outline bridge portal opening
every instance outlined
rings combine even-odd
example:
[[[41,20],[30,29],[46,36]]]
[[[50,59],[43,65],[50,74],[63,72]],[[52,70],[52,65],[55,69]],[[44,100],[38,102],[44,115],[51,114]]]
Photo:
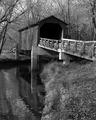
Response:
[[[40,37],[45,38],[53,39],[57,39],[57,40],[61,39],[62,31],[62,29],[60,25],[56,23],[45,23],[42,27],[41,25],[40,32]]]

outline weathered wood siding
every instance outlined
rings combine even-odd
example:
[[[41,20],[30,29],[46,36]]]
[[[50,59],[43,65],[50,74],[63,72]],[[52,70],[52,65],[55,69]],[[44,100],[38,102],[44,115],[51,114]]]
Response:
[[[33,46],[37,44],[38,34],[38,26],[35,27],[31,28],[30,28],[21,32],[21,42],[22,40],[21,45],[21,49],[24,50],[31,50],[32,44]]]
[[[35,26],[33,29],[33,35],[32,46],[35,46],[35,48],[38,44],[39,35],[38,34],[38,26]]]

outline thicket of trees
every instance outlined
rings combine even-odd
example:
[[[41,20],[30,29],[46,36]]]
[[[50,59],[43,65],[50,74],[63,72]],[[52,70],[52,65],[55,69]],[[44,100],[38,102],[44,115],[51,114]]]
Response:
[[[16,30],[16,25],[17,27],[17,28],[24,25],[31,24],[40,20],[47,16],[54,15],[58,17],[64,21],[69,24],[68,29],[70,37],[70,38],[74,39],[91,40],[95,40],[96,38],[96,22],[95,18],[96,12],[96,1],[94,0],[0,0],[0,52],[7,38],[6,37],[6,33],[8,38],[7,30],[8,31],[10,27],[11,24],[11,27],[15,25],[15,27],[12,28]],[[10,36],[9,36],[10,38],[12,37]]]

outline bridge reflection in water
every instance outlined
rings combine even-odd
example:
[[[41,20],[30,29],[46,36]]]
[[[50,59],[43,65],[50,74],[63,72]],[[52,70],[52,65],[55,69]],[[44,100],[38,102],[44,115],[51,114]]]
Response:
[[[12,60],[8,61],[4,61],[0,62],[0,120],[6,119],[15,120],[13,119],[20,120],[17,118],[21,118],[26,119],[26,114],[29,114],[32,119],[34,119],[34,116],[31,110],[32,106],[34,106],[33,99],[33,97],[31,93],[30,82],[30,62],[29,60],[27,61],[20,62]],[[19,69],[19,73],[17,76],[17,67]]]

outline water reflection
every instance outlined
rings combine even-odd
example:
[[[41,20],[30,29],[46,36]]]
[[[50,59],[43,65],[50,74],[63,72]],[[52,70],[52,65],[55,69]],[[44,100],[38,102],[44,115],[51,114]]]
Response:
[[[32,112],[30,108],[32,107],[34,101],[32,99],[31,88],[30,83],[31,79],[30,74],[30,61],[22,61],[24,62],[19,61],[15,61],[9,60],[11,61],[5,60],[7,61],[1,61],[0,64],[0,119],[3,120],[26,120],[24,119],[32,120],[30,119],[35,120],[36,118]]]

